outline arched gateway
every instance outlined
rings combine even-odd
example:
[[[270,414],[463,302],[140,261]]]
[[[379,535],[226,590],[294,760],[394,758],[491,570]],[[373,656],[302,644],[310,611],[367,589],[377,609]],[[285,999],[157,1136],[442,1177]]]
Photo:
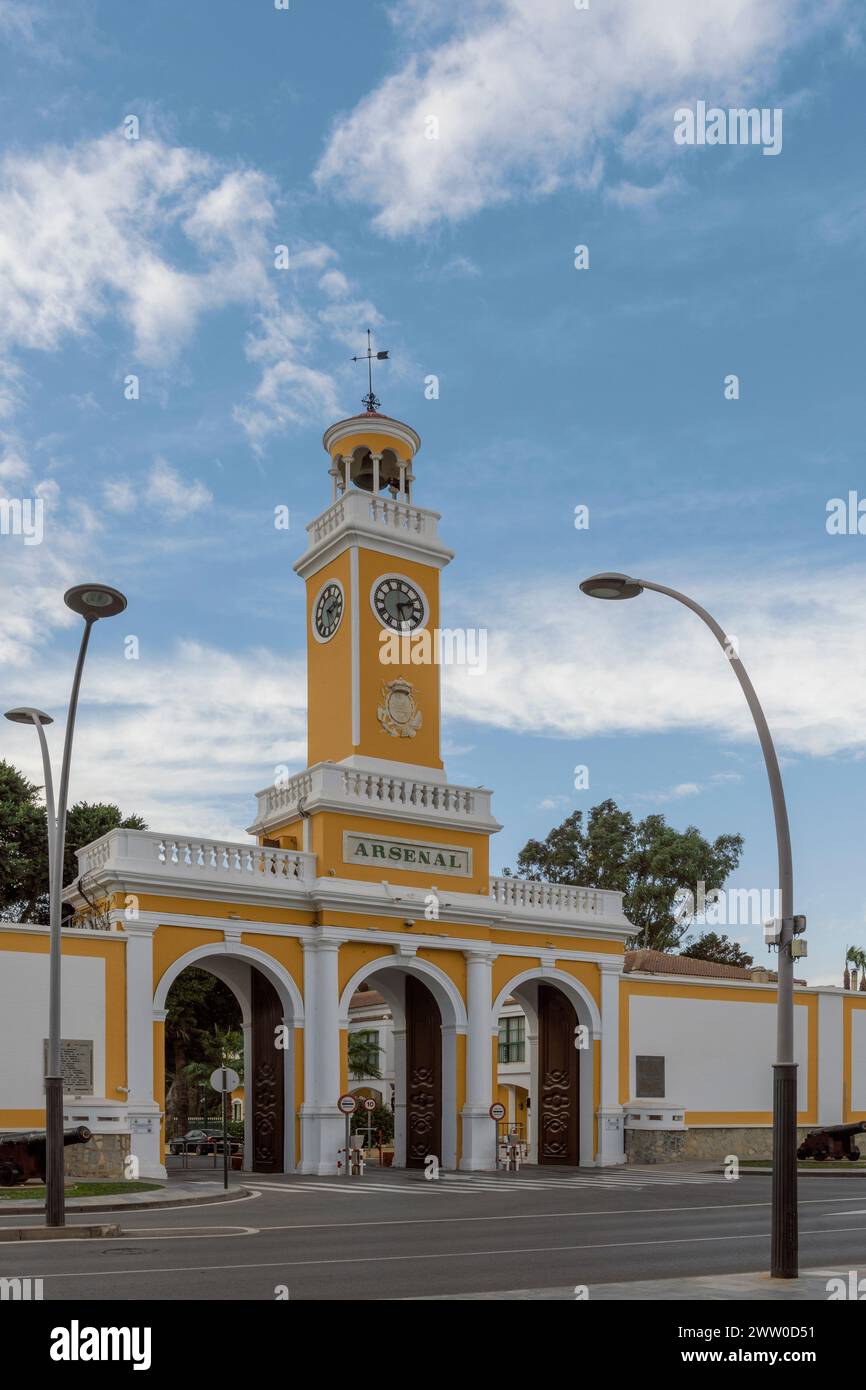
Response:
[[[248,843],[127,830],[113,831],[79,855],[89,897],[101,896],[124,951],[123,978],[127,1080],[123,1112],[142,1173],[163,1173],[163,1022],[170,983],[191,963],[213,971],[235,991],[243,1013],[248,1084],[246,1166],[254,1171],[334,1173],[345,1130],[336,1100],[350,1085],[347,1057],[350,1001],[364,980],[387,1001],[393,1033],[394,1164],[423,1167],[432,1154],[444,1168],[491,1168],[495,1162],[495,1129],[488,1110],[498,1093],[496,1025],[502,999],[517,1000],[526,1018],[535,1134],[530,1158],[544,1164],[623,1162],[623,1128],[619,1066],[619,984],[625,941],[632,931],[617,893],[490,876],[489,838],[498,831],[489,790],[449,783],[440,754],[440,658],[444,642],[468,663],[482,650],[477,635],[441,630],[439,574],[454,556],[438,535],[439,514],[416,504],[417,434],[411,427],[373,411],[334,424],[325,434],[331,501],[309,525],[307,548],[294,567],[306,587],[308,675],[308,767],[261,790]]]

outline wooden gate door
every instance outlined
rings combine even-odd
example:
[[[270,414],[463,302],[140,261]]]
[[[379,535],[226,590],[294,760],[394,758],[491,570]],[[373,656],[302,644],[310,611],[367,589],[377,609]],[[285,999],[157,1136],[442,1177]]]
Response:
[[[283,1021],[283,1011],[278,994],[268,979],[252,966],[252,1045],[246,1073],[249,1097],[246,1113],[247,1123],[252,1125],[252,1171],[268,1173],[284,1171],[284,1052],[275,1047],[276,1029]]]
[[[407,1136],[406,1167],[423,1168],[427,1156],[433,1153],[441,1163],[441,1055],[442,1051],[441,1016],[436,1000],[424,984],[411,975],[407,975],[405,997],[407,1028],[406,1036],[407,1064]]]
[[[579,1165],[578,1103],[579,1099],[579,1055],[575,1045],[575,1031],[578,1021],[574,1007],[563,992],[554,986],[540,984],[538,990],[539,1044],[538,1163],[545,1164]]]

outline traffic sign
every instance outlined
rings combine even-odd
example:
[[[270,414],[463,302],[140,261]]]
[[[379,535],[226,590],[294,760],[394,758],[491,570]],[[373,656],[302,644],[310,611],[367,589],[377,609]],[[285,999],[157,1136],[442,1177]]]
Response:
[[[490,1106],[489,1111],[490,1118],[494,1119],[496,1122],[503,1120],[506,1116],[506,1108],[502,1103],[496,1102]]]
[[[376,1101],[371,1098],[365,1098],[363,1101],[363,1106],[366,1111],[371,1112],[376,1109]]]
[[[216,1091],[223,1093],[235,1091],[240,1084],[240,1076],[234,1069],[222,1067],[215,1070],[210,1077],[210,1086]]]
[[[353,1114],[357,1108],[357,1102],[355,1097],[349,1094],[345,1094],[340,1096],[337,1103],[339,1109],[344,1115],[349,1116]]]

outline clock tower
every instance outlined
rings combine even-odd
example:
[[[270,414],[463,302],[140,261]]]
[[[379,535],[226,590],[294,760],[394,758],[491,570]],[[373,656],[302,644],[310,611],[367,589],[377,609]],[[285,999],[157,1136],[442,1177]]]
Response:
[[[259,794],[259,816],[250,830],[266,843],[316,852],[320,875],[418,883],[418,873],[455,874],[462,890],[487,891],[489,833],[500,828],[491,816],[489,791],[448,784],[441,756],[440,573],[454,556],[438,535],[439,513],[416,504],[416,467],[421,438],[411,426],[372,410],[332,425],[323,435],[331,494],[328,506],[307,526],[308,546],[294,567],[306,586],[306,635],[308,659],[308,769]]]
[[[331,760],[352,765],[408,765],[442,774],[440,739],[440,680],[435,637],[439,629],[439,576],[453,554],[438,537],[439,514],[414,504],[414,466],[421,439],[411,427],[372,411],[330,426],[323,439],[330,463],[331,503],[308,527],[308,550],[295,566],[307,586],[308,705],[308,762]]]

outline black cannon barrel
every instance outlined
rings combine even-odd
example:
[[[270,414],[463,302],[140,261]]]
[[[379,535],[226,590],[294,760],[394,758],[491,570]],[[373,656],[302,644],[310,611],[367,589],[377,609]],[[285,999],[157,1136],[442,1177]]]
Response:
[[[841,1138],[852,1134],[866,1131],[866,1122],[861,1121],[851,1123],[833,1126],[829,1126],[807,1132],[811,1135],[825,1135],[831,1138],[836,1137]]]
[[[5,1145],[25,1146],[29,1149],[32,1146],[37,1148],[45,1144],[46,1140],[45,1130],[0,1135],[0,1151]],[[86,1143],[92,1138],[92,1132],[84,1125],[63,1131],[63,1144],[67,1146]]]

